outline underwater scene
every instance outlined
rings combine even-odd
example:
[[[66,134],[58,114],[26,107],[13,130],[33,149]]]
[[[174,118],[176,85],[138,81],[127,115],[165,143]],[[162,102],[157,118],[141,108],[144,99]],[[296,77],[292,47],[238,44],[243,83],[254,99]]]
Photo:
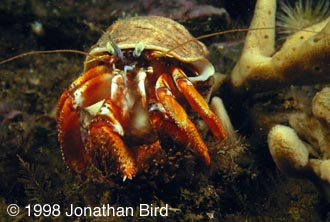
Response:
[[[135,1],[91,0],[77,1],[1,0],[0,8],[0,222],[71,221],[77,222],[148,221],[272,221],[277,222],[330,221],[330,0],[216,0],[139,0]]]

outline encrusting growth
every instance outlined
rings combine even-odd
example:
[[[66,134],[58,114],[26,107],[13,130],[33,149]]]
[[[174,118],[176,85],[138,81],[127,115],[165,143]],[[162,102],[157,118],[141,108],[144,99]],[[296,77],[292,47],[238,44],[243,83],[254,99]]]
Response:
[[[319,186],[325,197],[330,202],[330,151],[329,147],[330,141],[330,128],[328,119],[329,111],[328,112],[329,104],[328,99],[323,99],[329,94],[329,88],[326,87],[314,96],[312,105],[313,115],[304,113],[303,112],[293,113],[289,115],[289,123],[291,127],[281,125],[277,125],[272,128],[268,135],[268,143],[270,152],[276,165],[281,171],[289,174],[292,176],[296,176],[308,178]]]
[[[254,17],[251,23],[241,57],[231,73],[231,81],[234,87],[239,88],[243,87],[247,90],[256,91],[260,91],[264,89],[269,89],[275,86],[287,86],[291,84],[297,85],[330,82],[330,75],[328,75],[328,62],[330,58],[330,46],[329,42],[330,36],[330,19],[326,19],[315,25],[299,30],[287,39],[279,50],[275,52],[275,16],[276,0],[259,0],[256,7]]]

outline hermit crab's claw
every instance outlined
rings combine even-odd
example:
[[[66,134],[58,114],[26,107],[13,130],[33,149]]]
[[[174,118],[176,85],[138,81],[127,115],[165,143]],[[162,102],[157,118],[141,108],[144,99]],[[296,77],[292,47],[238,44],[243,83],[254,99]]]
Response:
[[[57,118],[59,134],[59,139],[61,146],[62,152],[66,163],[69,168],[79,173],[84,173],[85,170],[90,161],[89,157],[85,152],[80,130],[80,122],[79,115],[73,107],[72,100],[68,99],[69,95],[67,89],[62,95],[60,99],[59,103],[57,107]]]
[[[117,170],[119,170],[123,177],[124,182],[127,178],[132,179],[136,175],[137,171],[137,167],[134,159],[133,154],[130,150],[125,144],[121,137],[123,136],[124,132],[123,128],[120,122],[116,119],[115,114],[121,112],[118,106],[115,105],[113,101],[108,97],[103,104],[101,109],[95,117],[89,128],[89,135],[87,139],[86,146],[86,150],[88,153],[88,155],[92,157],[93,163],[97,167],[102,169],[102,171],[109,175],[108,162],[114,162],[116,166]]]
[[[81,125],[79,109],[95,103],[100,98],[107,94],[107,92],[99,90],[92,90],[98,88],[102,89],[103,88],[109,87],[108,74],[108,69],[103,66],[98,66],[92,69],[91,69],[74,81],[69,88],[65,90],[61,97],[57,106],[57,110],[56,117],[58,125],[59,139],[61,146],[63,156],[68,167],[73,170],[79,173],[86,174],[91,161],[84,148],[83,136],[81,132]]]

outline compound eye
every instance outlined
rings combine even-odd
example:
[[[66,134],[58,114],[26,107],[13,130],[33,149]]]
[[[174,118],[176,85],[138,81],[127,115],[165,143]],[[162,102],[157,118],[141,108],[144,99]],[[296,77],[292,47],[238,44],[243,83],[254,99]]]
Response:
[[[133,52],[133,56],[135,57],[139,57],[144,49],[144,47],[145,47],[143,42],[141,40],[140,42],[136,43],[135,48]]]

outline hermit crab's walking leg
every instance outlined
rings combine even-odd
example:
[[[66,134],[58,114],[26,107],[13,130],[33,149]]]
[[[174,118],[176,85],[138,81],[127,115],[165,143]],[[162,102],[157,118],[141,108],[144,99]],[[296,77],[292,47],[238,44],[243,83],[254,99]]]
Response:
[[[174,68],[172,74],[176,84],[178,88],[183,94],[192,108],[201,116],[210,129],[212,133],[216,139],[222,140],[226,138],[226,132],[222,124],[220,119],[217,117],[215,113],[211,111],[207,103],[204,99],[195,88],[182,70],[178,68]]]
[[[157,129],[161,126],[167,128],[167,134],[170,135],[178,142],[189,144],[191,144],[196,152],[201,156],[202,156],[206,164],[210,164],[210,157],[207,148],[199,134],[199,133],[194,124],[189,119],[187,114],[181,105],[176,101],[174,96],[171,92],[165,74],[162,74],[158,79],[156,83],[155,90],[157,104],[155,104],[155,107],[151,107],[150,112],[154,110],[162,114],[162,118],[158,115],[151,115],[151,120],[153,124]],[[166,117],[167,118],[174,122],[171,123],[167,123]],[[175,132],[175,135],[171,135]]]

